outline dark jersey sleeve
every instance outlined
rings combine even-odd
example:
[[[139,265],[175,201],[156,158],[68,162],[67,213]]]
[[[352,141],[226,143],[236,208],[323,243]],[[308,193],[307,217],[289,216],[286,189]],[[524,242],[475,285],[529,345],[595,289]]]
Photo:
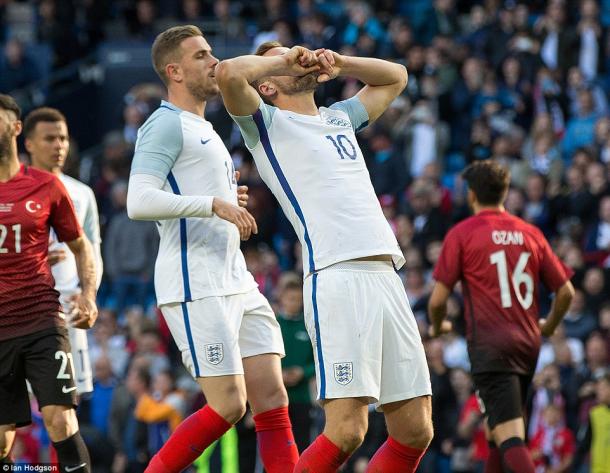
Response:
[[[455,227],[445,237],[440,255],[433,274],[435,280],[442,283],[450,289],[457,283],[461,276],[461,267],[462,253],[460,235]]]
[[[56,177],[51,184],[52,188],[51,192],[52,197],[51,202],[50,222],[51,226],[55,231],[58,237],[59,241],[65,242],[74,240],[81,236],[82,232],[72,201],[67,192],[64,186]]]

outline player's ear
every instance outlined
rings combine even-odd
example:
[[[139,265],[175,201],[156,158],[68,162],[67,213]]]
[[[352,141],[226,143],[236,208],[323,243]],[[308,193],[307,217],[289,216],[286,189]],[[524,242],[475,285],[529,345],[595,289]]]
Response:
[[[165,69],[166,75],[170,81],[177,82],[183,82],[183,77],[182,70],[179,64],[171,63],[166,65]]]
[[[277,94],[278,91],[276,86],[270,81],[264,81],[258,86],[258,90],[260,94],[269,99],[273,99]]]
[[[23,126],[22,127],[22,123],[20,120],[16,120],[18,121],[15,121],[13,126],[14,136],[17,136],[21,134]]]

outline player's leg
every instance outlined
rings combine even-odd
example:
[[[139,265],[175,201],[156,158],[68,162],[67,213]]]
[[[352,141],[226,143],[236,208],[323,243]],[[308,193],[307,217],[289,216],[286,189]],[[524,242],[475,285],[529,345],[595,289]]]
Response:
[[[406,473],[410,473],[415,471],[433,436],[431,404],[431,384],[423,346],[416,322],[411,310],[401,280],[390,266],[386,272],[379,273],[375,279],[371,278],[371,284],[375,284],[374,292],[377,296],[378,304],[384,306],[383,335],[383,360],[381,382],[381,392],[379,402],[385,415],[389,436],[370,461],[367,472],[400,471]]]
[[[13,444],[15,438],[16,432],[16,424],[8,424],[6,425],[0,425],[0,464],[6,463],[10,463],[9,454]]]
[[[75,409],[77,403],[76,388],[74,381],[74,372],[72,356],[68,339],[67,328],[48,330],[34,334],[28,338],[28,342],[24,347],[24,363],[26,376],[30,383],[39,404],[45,426],[57,454],[60,470],[67,473],[83,473],[91,471],[91,463],[88,451],[79,430]]]
[[[176,343],[182,354],[183,363],[200,385],[206,398],[207,404],[182,422],[151,461],[146,472],[157,473],[180,472],[193,462],[206,448],[219,438],[236,422],[244,415],[246,402],[246,392],[238,340],[240,318],[236,319],[234,314],[238,308],[232,306],[236,301],[229,297],[209,297],[191,302],[163,305],[161,310]]]
[[[374,299],[367,295],[367,281],[371,275],[365,270],[376,266],[362,262],[344,262],[306,278],[304,285],[305,322],[314,348],[318,397],[323,403],[326,416],[324,432],[302,454],[294,472],[316,471],[321,473],[334,472],[362,442],[368,426],[368,402],[379,400],[381,383],[383,312]]]
[[[510,373],[481,373],[473,376],[477,393],[481,400],[487,417],[487,421],[494,443],[499,449],[502,467],[505,472],[534,473],[535,467],[525,443],[525,429],[523,417],[523,403],[524,383],[519,375]],[[488,473],[493,473],[492,464],[485,468]]]
[[[272,473],[292,472],[298,460],[298,450],[295,443],[288,411],[288,398],[282,377],[280,355],[285,354],[279,325],[268,302],[256,289],[240,296],[244,301],[244,314],[240,331],[240,350],[242,354],[248,400],[254,415],[255,428],[257,433],[257,442],[261,458],[266,471]]]
[[[30,424],[31,420],[29,397],[26,382],[21,345],[22,337],[14,339],[0,341],[0,407],[0,454],[0,463],[10,462],[9,456],[15,437],[17,426]]]

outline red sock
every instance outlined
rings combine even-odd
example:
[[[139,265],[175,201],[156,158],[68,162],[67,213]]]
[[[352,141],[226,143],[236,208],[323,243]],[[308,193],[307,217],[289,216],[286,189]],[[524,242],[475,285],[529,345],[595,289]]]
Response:
[[[535,467],[523,440],[517,437],[512,437],[503,442],[500,446],[504,468],[507,473],[535,473]]]
[[[381,473],[392,472],[411,473],[415,472],[425,450],[417,449],[401,444],[391,437],[388,437],[387,441],[379,448],[369,463],[366,472],[369,473]]]
[[[335,473],[343,463],[347,459],[349,455],[341,450],[322,433],[316,439],[302,454],[294,470],[294,473]]]
[[[495,443],[489,442],[489,456],[486,462],[485,467],[484,473],[503,473],[501,457],[500,451]]]
[[[299,458],[298,450],[293,435],[291,423],[288,412],[288,407],[284,406],[258,414],[253,417],[257,434],[257,441],[259,450],[263,464],[267,473],[292,473]]]
[[[232,426],[210,407],[206,405],[183,421],[176,429],[168,440],[150,462],[145,473],[177,473],[182,471],[201,455],[206,448],[225,433]]]

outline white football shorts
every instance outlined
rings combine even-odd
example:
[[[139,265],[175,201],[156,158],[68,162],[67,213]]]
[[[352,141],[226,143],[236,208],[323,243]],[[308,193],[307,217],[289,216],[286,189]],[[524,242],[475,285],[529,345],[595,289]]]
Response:
[[[247,293],[216,297],[207,297],[190,302],[163,304],[160,308],[181,354],[184,365],[195,378],[202,377],[243,374],[242,358],[269,353],[276,353],[283,357],[285,353],[280,327],[267,300],[256,288]]]
[[[374,261],[348,261],[335,264],[306,277],[304,286],[305,321],[314,349],[318,395],[319,400],[342,398],[366,397],[381,409],[384,404],[431,394],[430,378],[422,341],[401,280],[390,262]]]
[[[66,325],[68,329],[69,338],[74,367],[75,383],[79,394],[89,393],[93,391],[93,376],[88,346],[87,330],[72,327],[67,320]],[[72,303],[69,302],[69,295],[62,294],[60,298],[64,312],[69,320]]]

